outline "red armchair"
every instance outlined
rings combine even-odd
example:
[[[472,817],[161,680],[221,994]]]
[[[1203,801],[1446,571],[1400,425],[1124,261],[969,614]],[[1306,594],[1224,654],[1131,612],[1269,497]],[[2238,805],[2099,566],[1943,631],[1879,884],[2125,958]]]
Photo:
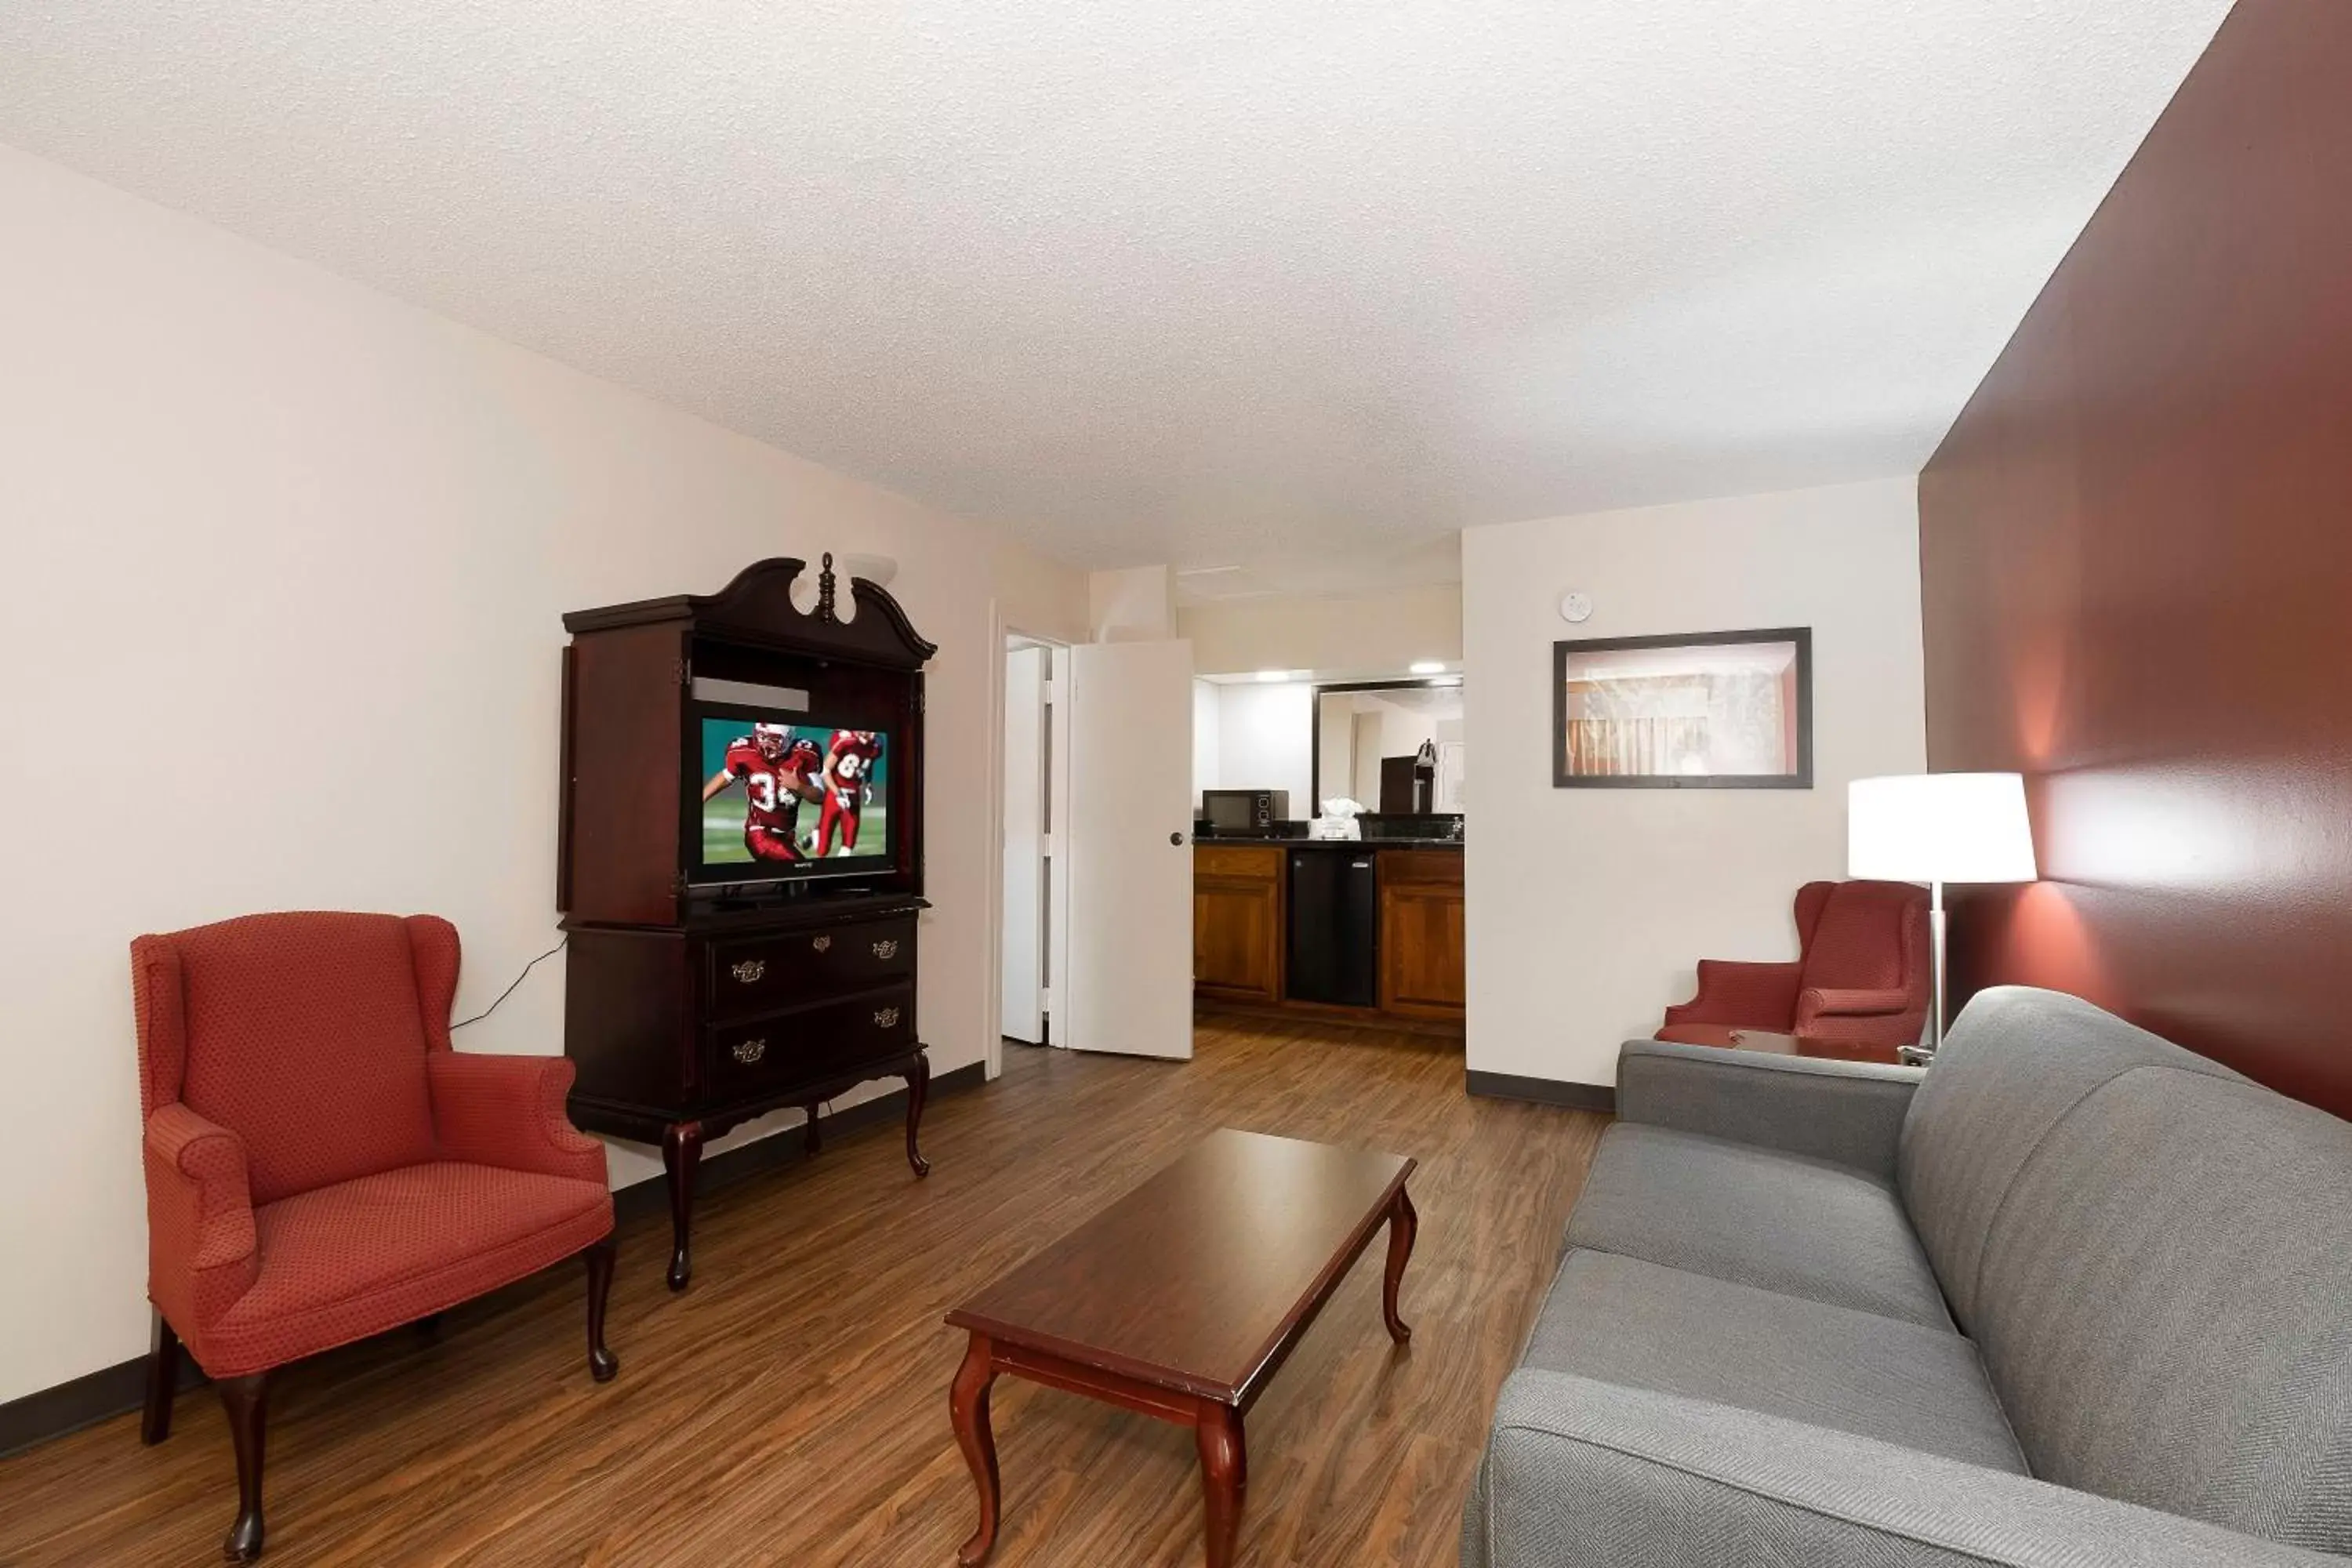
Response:
[[[1892,1047],[1916,1042],[1925,1025],[1931,992],[1927,891],[1909,884],[1859,880],[1808,883],[1795,896],[1795,916],[1801,949],[1798,961],[1774,963],[1702,960],[1697,964],[1697,994],[1688,1003],[1668,1007],[1658,1038],[1727,1044],[1730,1029],[1746,1028]]]
[[[574,1255],[587,1260],[589,1369],[599,1383],[618,1371],[602,1330],[615,1252],[604,1147],[570,1125],[563,1106],[573,1071],[565,1058],[456,1054],[447,1019],[460,964],[456,930],[436,917],[294,912],[247,917],[131,943],[150,1237],[150,1296],[158,1315],[142,1437],[152,1445],[168,1436],[182,1342],[221,1391],[237,1459],[240,1508],[224,1549],[236,1561],[260,1555],[267,1379],[274,1367],[437,1312]]]

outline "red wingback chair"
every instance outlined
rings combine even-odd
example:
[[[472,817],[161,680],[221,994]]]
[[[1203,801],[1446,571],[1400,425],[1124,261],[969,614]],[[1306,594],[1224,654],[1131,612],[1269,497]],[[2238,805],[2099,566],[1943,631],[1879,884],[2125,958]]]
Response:
[[[1931,995],[1927,892],[1910,884],[1858,880],[1807,883],[1796,893],[1795,912],[1801,956],[1790,963],[1701,960],[1697,966],[1697,994],[1691,1002],[1668,1007],[1658,1038],[1727,1044],[1729,1029],[1741,1027],[1892,1047],[1916,1042],[1924,1026]]]
[[[567,1059],[455,1053],[447,1023],[459,968],[459,941],[450,923],[434,917],[292,912],[255,916],[132,942],[152,1301],[158,1314],[142,1436],[152,1444],[168,1436],[181,1342],[221,1390],[236,1449],[241,1506],[224,1549],[235,1560],[260,1554],[266,1384],[272,1368],[433,1314],[574,1255],[587,1259],[589,1369],[599,1383],[618,1370],[602,1333],[614,1252],[604,1147],[570,1125],[563,1109],[573,1069]]]

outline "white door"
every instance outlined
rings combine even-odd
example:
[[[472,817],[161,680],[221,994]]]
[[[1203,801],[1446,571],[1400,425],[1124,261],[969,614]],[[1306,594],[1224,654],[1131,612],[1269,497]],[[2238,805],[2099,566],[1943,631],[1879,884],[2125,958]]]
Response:
[[[1049,649],[1034,646],[1009,650],[1006,655],[1002,988],[1001,1035],[1007,1038],[1034,1044],[1044,1041],[1044,964],[1045,917],[1045,686]]]
[[[1182,1059],[1192,1057],[1192,649],[1188,640],[1080,645],[1070,649],[1068,829],[1057,845],[1068,856],[1067,970],[1057,988],[1056,1039],[1074,1048]]]

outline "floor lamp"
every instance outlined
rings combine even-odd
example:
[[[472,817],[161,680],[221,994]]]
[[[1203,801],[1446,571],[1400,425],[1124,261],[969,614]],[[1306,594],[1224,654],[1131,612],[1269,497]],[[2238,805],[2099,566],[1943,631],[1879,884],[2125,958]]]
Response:
[[[1930,889],[1933,997],[1922,1052],[1930,1058],[1940,1046],[1946,1016],[1946,919],[1942,893],[1946,883],[2014,883],[2033,881],[2037,877],[2021,776],[2012,773],[1956,773],[1857,779],[1849,784],[1849,874],[1853,878],[1927,883]]]

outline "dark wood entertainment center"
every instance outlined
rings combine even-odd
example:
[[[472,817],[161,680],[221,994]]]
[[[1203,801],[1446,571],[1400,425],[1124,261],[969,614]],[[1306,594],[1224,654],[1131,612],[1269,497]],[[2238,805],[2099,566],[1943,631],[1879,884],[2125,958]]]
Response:
[[[917,1142],[929,1070],[917,1030],[917,929],[922,897],[921,774],[924,664],[935,651],[881,586],[854,578],[852,616],[840,615],[831,555],[824,556],[811,612],[791,601],[805,563],[780,557],[749,566],[716,595],[683,595],[566,614],[558,900],[569,942],[565,1047],[578,1072],[569,1112],[582,1128],[661,1147],[674,1225],[670,1288],[688,1286],[695,1176],[704,1144],[751,1119],[794,1105],[805,1110],[807,1148],[817,1149],[820,1103],[867,1079],[901,1076],[907,1082],[906,1154],[918,1178],[929,1169]],[[868,858],[853,875],[766,883],[731,882],[702,863],[697,710],[749,690],[797,699],[813,721],[887,732],[889,753],[883,782],[889,859]]]

